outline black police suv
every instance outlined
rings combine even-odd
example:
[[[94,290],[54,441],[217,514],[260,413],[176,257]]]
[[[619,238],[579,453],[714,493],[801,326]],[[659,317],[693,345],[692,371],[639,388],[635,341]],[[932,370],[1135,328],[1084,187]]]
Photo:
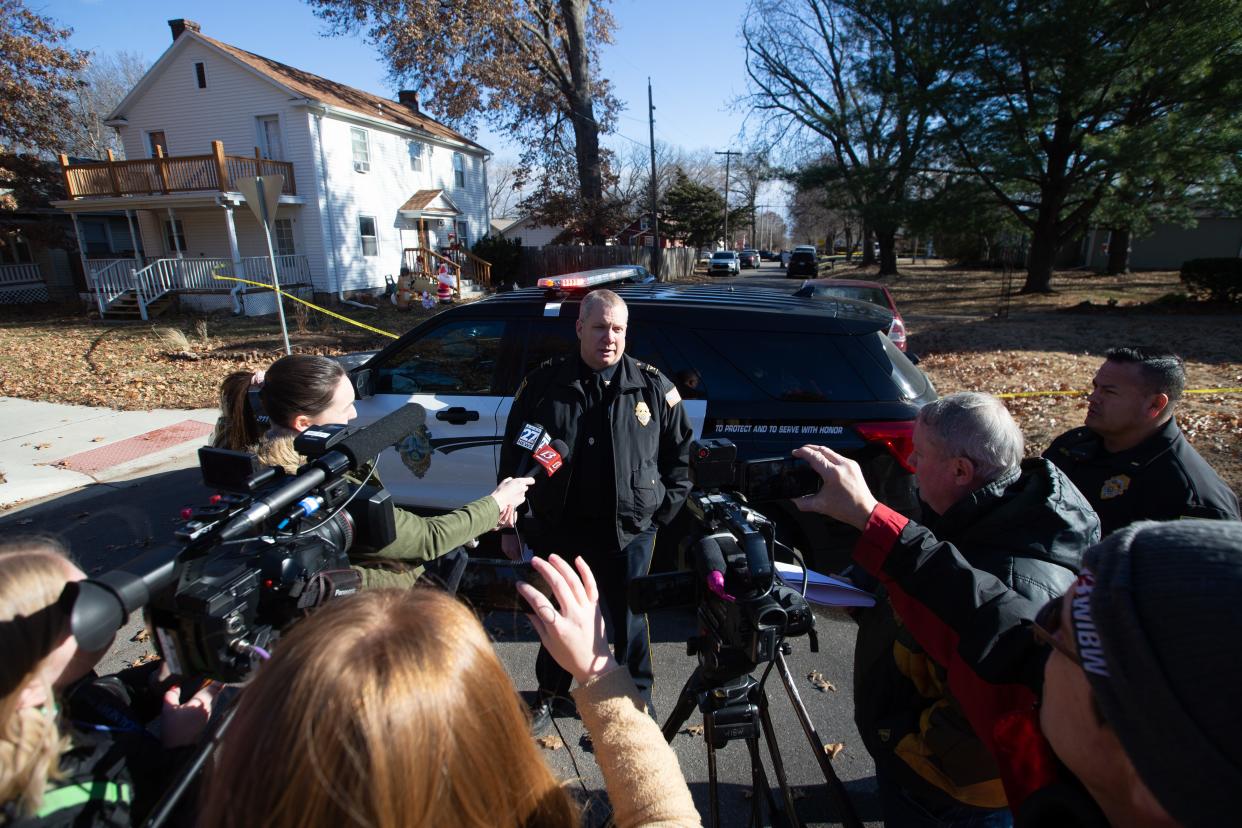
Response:
[[[613,288],[629,305],[626,352],[655,366],[676,384],[697,437],[725,437],[737,444],[739,461],[787,457],[793,448],[809,443],[823,444],[859,461],[877,498],[914,517],[917,503],[909,460],[914,417],[921,406],[936,397],[930,381],[886,337],[891,315],[863,302],[804,299],[762,288],[657,283]],[[353,370],[360,426],[412,401],[427,409],[426,426],[380,456],[378,472],[397,503],[425,512],[450,510],[488,493],[495,483],[500,446],[513,395],[523,377],[545,360],[577,349],[574,325],[583,292],[527,288],[454,307],[427,320]],[[781,539],[803,550],[811,566],[828,571],[844,565],[856,533],[843,525],[798,513],[787,500],[753,504],[776,521]]]

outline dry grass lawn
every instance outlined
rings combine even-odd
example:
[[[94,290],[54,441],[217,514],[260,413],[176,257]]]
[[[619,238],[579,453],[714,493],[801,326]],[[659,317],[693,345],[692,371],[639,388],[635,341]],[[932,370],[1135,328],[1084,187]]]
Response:
[[[1163,344],[1185,357],[1190,388],[1242,388],[1242,347],[1237,336],[1242,309],[1155,301],[1181,290],[1176,273],[1163,272],[1107,277],[1075,272],[1056,274],[1053,284],[1057,294],[1011,297],[1007,316],[999,316],[1002,273],[949,268],[935,262],[901,266],[901,275],[889,282],[911,331],[910,345],[941,393],[970,389],[996,393],[1087,389],[1106,349],[1125,343]],[[78,309],[38,306],[0,307],[0,395],[127,409],[213,407],[219,380],[231,370],[264,368],[282,352],[279,331],[273,320],[178,316],[152,323],[111,325],[88,321]],[[1236,491],[1242,491],[1242,419],[1238,393],[1188,394],[1178,416],[1190,439]],[[1007,400],[1029,440],[1029,452],[1038,453],[1059,433],[1082,422],[1085,404],[1081,397],[1051,396]],[[295,351],[335,354],[381,347],[388,339],[327,317],[289,315]],[[389,306],[371,312],[347,307],[345,315],[398,335],[437,310],[401,312]],[[862,269],[839,269],[835,276],[874,278]],[[1014,274],[1015,287],[1021,285],[1022,273]]]

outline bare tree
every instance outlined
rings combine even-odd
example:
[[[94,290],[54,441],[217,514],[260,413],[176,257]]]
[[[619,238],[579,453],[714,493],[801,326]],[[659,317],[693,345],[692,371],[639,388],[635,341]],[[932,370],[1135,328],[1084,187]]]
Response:
[[[73,156],[88,158],[104,158],[110,149],[116,156],[124,158],[124,149],[115,130],[103,122],[148,70],[148,62],[135,52],[119,51],[111,54],[92,54],[88,64],[79,75],[80,84],[70,93],[72,117],[64,136],[63,151]]]
[[[895,238],[911,195],[911,184],[929,139],[932,108],[926,92],[941,76],[936,47],[945,16],[937,0],[910,0],[898,4],[885,0],[752,0],[743,27],[751,92],[749,102],[763,115],[767,141],[779,145],[792,142],[802,146],[809,135],[827,144],[816,153],[826,153],[818,170],[819,184],[839,189],[866,225],[865,233],[874,231],[881,245],[880,274],[896,273]]]
[[[532,195],[550,194],[545,203],[527,199],[549,222],[571,226],[595,243],[602,243],[606,234],[604,191],[607,172],[599,136],[610,131],[621,106],[597,71],[599,46],[610,41],[615,22],[600,0],[307,0],[318,15],[331,23],[336,33],[363,31],[382,50],[394,80],[429,92],[428,110],[469,131],[481,116],[495,129],[515,136],[527,147],[520,161],[525,170],[540,170],[540,180]]]
[[[488,197],[489,215],[493,218],[514,216],[518,204],[524,197],[521,186],[520,168],[518,164],[510,160],[497,160],[488,163]]]

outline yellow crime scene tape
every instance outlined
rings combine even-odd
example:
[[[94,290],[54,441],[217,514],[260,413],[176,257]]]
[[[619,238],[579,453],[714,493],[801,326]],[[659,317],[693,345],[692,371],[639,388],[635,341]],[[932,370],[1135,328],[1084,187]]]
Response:
[[[273,290],[281,296],[300,303],[342,321],[380,335],[395,339],[399,339],[397,335],[354,320],[283,291],[274,288],[270,285],[236,277],[223,276],[213,272],[213,278],[219,280],[233,281],[247,284],[269,290]]]
[[[236,277],[224,276],[213,272],[213,279],[239,282],[269,290],[274,290],[282,296],[312,308],[344,322],[393,339],[400,338],[397,335],[354,320],[305,300],[274,288],[270,285]],[[994,395],[1002,399],[1060,396],[1074,397],[1085,396],[1091,392],[1083,390],[1050,390],[1046,391],[1008,392]],[[1231,387],[1230,388],[1186,389],[1183,394],[1227,394],[1242,393],[1242,387]]]
[[[995,394],[996,397],[1004,399],[1057,396],[1077,397],[1086,396],[1091,392],[1083,390],[1053,390],[1049,391],[1010,392]],[[1229,394],[1242,393],[1242,387],[1226,387],[1224,388],[1192,389],[1183,390],[1183,394]]]

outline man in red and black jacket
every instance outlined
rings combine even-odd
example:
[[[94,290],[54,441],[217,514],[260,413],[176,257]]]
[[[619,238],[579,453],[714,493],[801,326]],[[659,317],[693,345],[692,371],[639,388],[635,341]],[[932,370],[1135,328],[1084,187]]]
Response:
[[[819,493],[795,501],[800,509],[823,514],[863,530],[853,559],[885,585],[890,599],[926,652],[947,670],[949,689],[996,760],[1018,826],[1161,825],[1218,825],[1237,820],[1237,792],[1242,785],[1242,719],[1236,701],[1240,662],[1232,656],[1242,629],[1242,522],[1197,520],[1134,524],[1087,550],[1079,577],[1064,595],[1041,608],[1011,590],[993,576],[970,566],[952,545],[875,501],[856,463],[824,447],[807,446],[794,452],[812,465],[825,481]]]

